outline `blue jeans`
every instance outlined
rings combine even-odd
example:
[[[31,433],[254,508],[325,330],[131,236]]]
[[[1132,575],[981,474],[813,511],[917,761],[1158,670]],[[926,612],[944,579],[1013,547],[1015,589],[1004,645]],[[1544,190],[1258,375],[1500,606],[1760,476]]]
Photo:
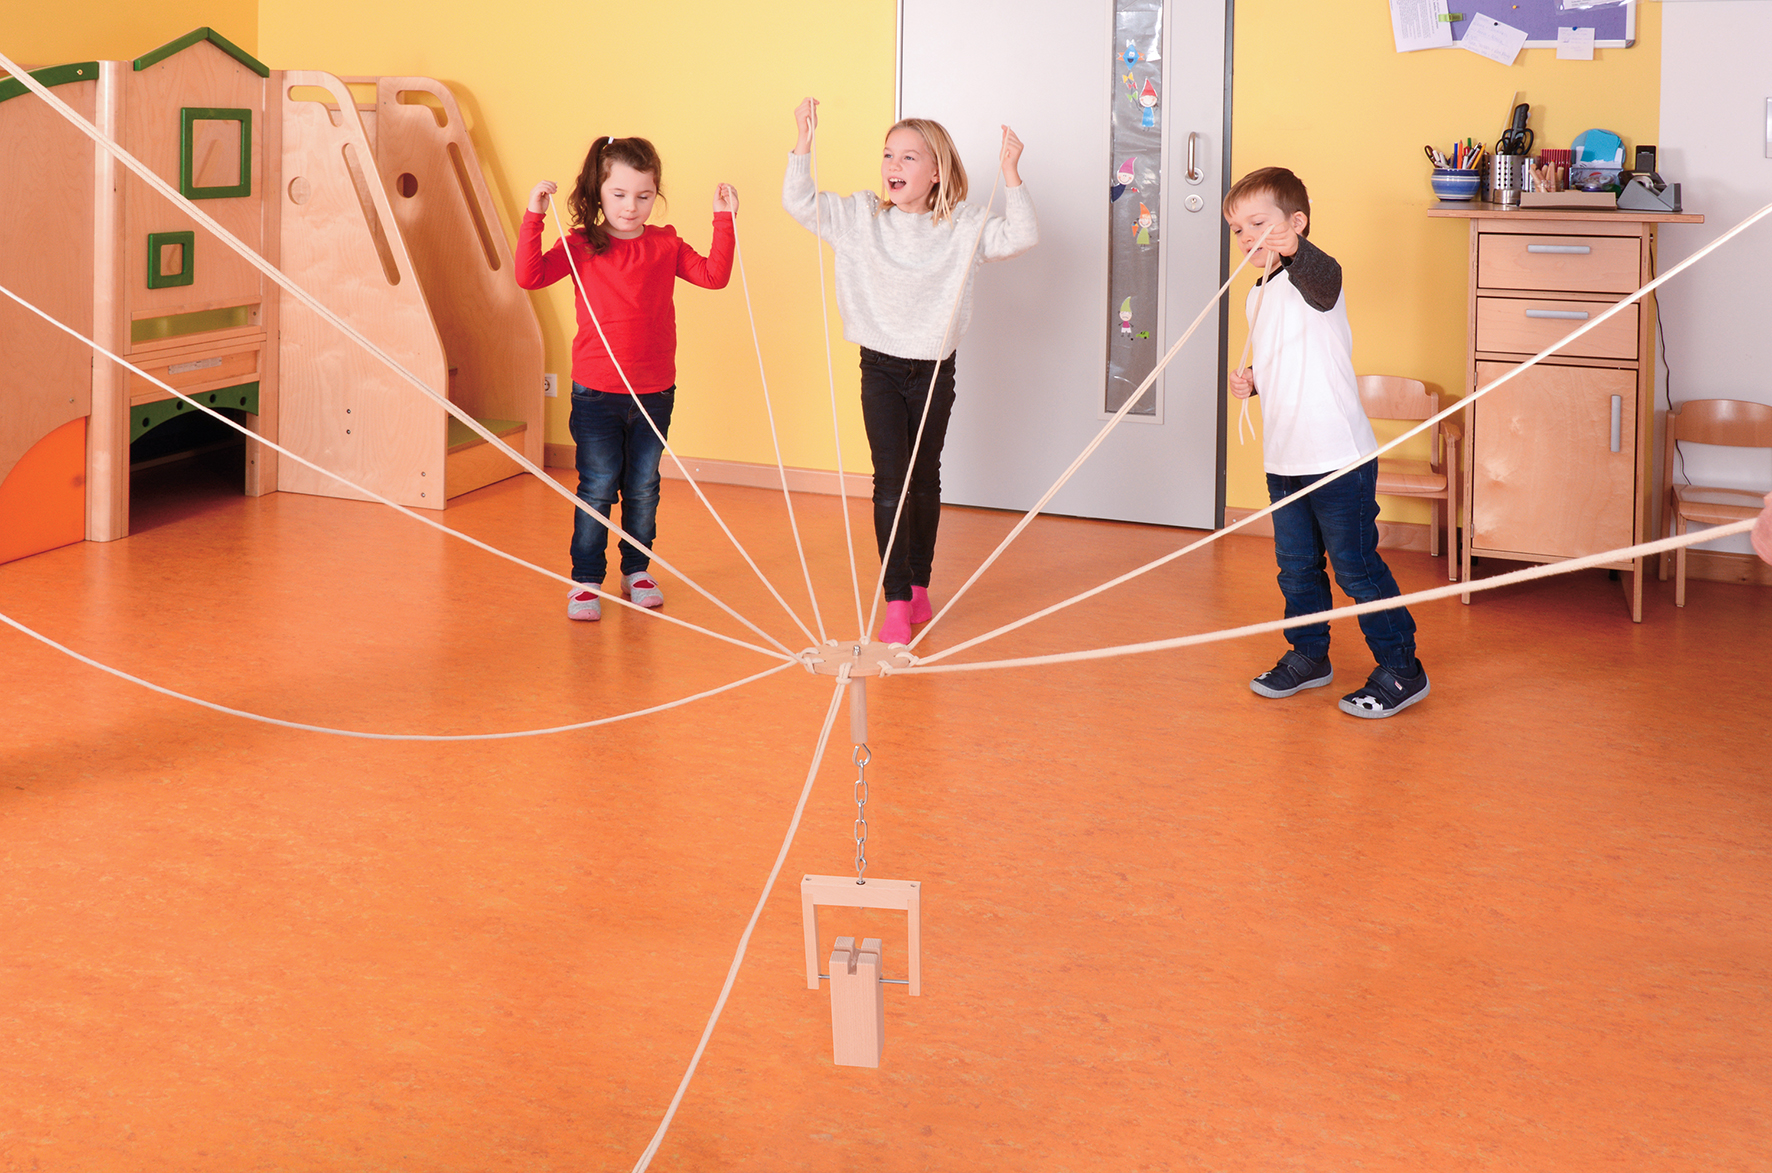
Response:
[[[577,497],[609,518],[619,495],[621,510],[618,525],[650,549],[656,541],[656,519],[660,490],[659,462],[674,403],[675,388],[638,396],[593,390],[573,382],[569,428],[576,444]],[[606,578],[608,529],[583,511],[575,511],[571,544],[572,578],[581,583],[600,583]],[[622,574],[629,575],[648,570],[651,559],[624,539],[620,544]],[[658,435],[647,422],[647,414],[658,424]]]
[[[1279,585],[1285,598],[1287,619],[1330,609],[1334,606],[1325,569],[1325,556],[1343,592],[1358,604],[1393,597],[1401,593],[1387,565],[1377,553],[1376,461],[1370,461],[1341,478],[1272,514]],[[1413,675],[1417,669],[1414,636],[1416,625],[1406,609],[1398,608],[1358,617],[1361,628],[1377,664],[1401,675]],[[1329,654],[1330,632],[1327,622],[1287,629],[1285,635],[1300,654],[1317,660]],[[1328,475],[1284,476],[1267,474],[1270,501],[1278,501]]]

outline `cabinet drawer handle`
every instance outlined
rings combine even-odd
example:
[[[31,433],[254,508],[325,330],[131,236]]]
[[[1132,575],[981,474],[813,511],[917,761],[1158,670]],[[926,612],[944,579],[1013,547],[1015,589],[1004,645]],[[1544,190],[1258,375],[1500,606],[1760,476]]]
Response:
[[[1527,249],[1528,253],[1570,255],[1587,255],[1591,253],[1591,246],[1581,245],[1562,245],[1528,244]]]
[[[1526,309],[1525,316],[1530,319],[1546,319],[1580,321],[1587,321],[1591,315],[1586,311],[1577,311]]]
[[[1622,397],[1614,394],[1611,398],[1610,415],[1610,449],[1612,453],[1619,453],[1621,449],[1622,414]]]

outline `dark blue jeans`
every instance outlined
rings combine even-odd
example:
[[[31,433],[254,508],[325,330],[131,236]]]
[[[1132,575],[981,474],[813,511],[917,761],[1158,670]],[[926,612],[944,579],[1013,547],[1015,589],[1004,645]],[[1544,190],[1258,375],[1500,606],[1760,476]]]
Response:
[[[650,548],[656,541],[656,519],[660,490],[659,462],[664,449],[661,439],[647,422],[647,414],[657,423],[659,432],[667,436],[676,388],[638,396],[593,390],[573,383],[569,428],[576,445],[577,496],[608,518],[619,496],[621,516],[612,518],[628,533]],[[572,577],[577,582],[600,583],[606,578],[608,531],[603,524],[582,511],[575,511],[571,545]],[[625,540],[620,543],[623,576],[649,569],[650,558]]]
[[[1325,568],[1326,557],[1343,592],[1358,604],[1393,597],[1401,593],[1387,565],[1377,553],[1376,461],[1370,461],[1341,478],[1272,514],[1279,585],[1286,600],[1286,618],[1332,609],[1334,605]],[[1359,616],[1360,627],[1378,664],[1403,676],[1416,672],[1415,623],[1405,608]],[[1316,660],[1328,655],[1331,634],[1327,622],[1288,629],[1285,633],[1297,652]],[[1278,501],[1328,475],[1283,476],[1266,474],[1271,501]]]
[[[935,360],[906,359],[861,348],[861,405],[872,456],[874,521],[877,544],[884,567],[883,593],[886,600],[910,601],[913,586],[929,586],[941,507],[940,460],[954,400],[955,354],[942,359],[939,376]],[[895,541],[886,549],[908,471],[910,485]],[[910,459],[920,424],[924,432],[913,469]],[[923,413],[926,399],[930,401],[926,422]]]

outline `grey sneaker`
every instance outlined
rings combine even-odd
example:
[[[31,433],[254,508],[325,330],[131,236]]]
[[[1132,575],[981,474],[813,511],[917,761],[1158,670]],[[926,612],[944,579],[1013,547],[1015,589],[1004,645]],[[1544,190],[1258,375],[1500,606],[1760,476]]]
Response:
[[[600,597],[589,588],[595,584],[580,584],[569,591],[567,616],[570,620],[595,622],[601,620]]]
[[[647,571],[623,576],[623,595],[640,607],[655,609],[662,608],[664,601],[662,592]]]
[[[1422,699],[1430,692],[1430,686],[1426,670],[1417,660],[1417,674],[1412,677],[1401,676],[1381,666],[1375,668],[1364,686],[1340,700],[1339,707],[1344,712],[1357,717],[1371,719],[1387,718]]]
[[[1255,677],[1250,683],[1251,690],[1259,695],[1274,699],[1289,697],[1305,689],[1323,687],[1333,682],[1333,670],[1327,655],[1319,660],[1313,660],[1293,650],[1288,650],[1274,668]]]

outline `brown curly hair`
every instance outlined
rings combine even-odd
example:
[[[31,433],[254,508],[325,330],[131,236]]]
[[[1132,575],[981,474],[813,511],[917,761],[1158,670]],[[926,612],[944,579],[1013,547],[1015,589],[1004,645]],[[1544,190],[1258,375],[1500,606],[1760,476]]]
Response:
[[[596,256],[607,250],[610,239],[601,205],[600,189],[616,162],[621,162],[638,171],[650,174],[659,197],[663,199],[662,164],[656,150],[648,139],[637,137],[623,138],[599,137],[588,152],[568,203],[574,224]]]

